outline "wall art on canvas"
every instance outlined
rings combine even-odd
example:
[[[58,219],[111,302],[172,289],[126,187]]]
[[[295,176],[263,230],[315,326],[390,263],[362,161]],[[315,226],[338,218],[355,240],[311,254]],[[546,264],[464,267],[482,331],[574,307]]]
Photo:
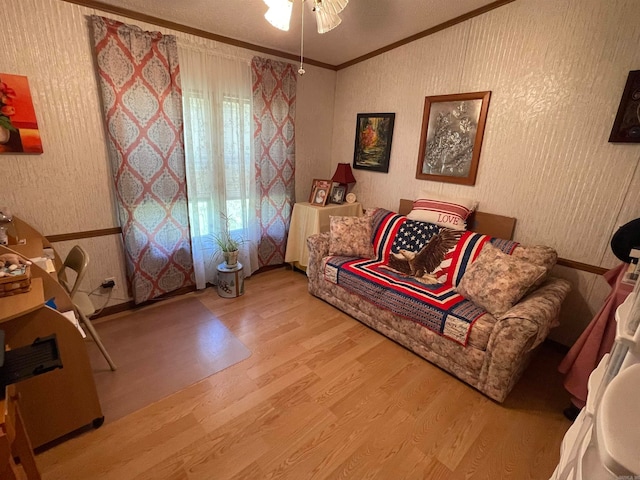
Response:
[[[19,75],[0,73],[0,153],[8,153],[13,154],[17,153],[36,154],[43,153],[41,140],[27,77]]]
[[[395,115],[394,113],[378,113],[376,114],[357,114],[357,121],[354,153],[353,168],[362,169],[387,173],[389,169],[389,163]]]
[[[491,91],[425,97],[425,102],[419,154],[415,178],[467,185],[474,185],[476,177],[488,107]]]

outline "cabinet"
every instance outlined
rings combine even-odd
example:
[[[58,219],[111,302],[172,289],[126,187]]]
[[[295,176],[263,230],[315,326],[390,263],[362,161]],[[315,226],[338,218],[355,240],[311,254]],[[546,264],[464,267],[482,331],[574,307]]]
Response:
[[[318,233],[329,231],[330,223],[330,216],[363,216],[363,210],[361,204],[357,202],[349,204],[330,204],[326,206],[316,206],[306,202],[301,202],[295,204],[293,209],[285,256],[285,262],[291,263],[296,267],[305,270],[308,265],[309,252],[307,247],[306,240],[309,236]]]

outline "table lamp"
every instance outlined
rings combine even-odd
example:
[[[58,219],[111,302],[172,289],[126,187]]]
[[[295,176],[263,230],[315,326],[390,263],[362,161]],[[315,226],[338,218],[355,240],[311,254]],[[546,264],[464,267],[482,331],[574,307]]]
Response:
[[[338,183],[342,186],[345,186],[345,194],[348,193],[350,184],[355,184],[356,180],[353,174],[350,164],[346,163],[338,163],[337,168],[332,178],[332,182]]]

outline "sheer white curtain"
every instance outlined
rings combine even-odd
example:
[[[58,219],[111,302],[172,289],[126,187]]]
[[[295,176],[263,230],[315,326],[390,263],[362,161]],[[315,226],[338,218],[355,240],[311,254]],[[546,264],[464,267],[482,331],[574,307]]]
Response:
[[[233,236],[245,240],[240,249],[239,261],[243,264],[246,277],[258,268],[257,248],[259,237],[259,230],[256,209],[257,192],[255,166],[252,160],[251,103],[252,94],[251,81],[251,67],[248,61],[185,45],[179,45],[179,52],[183,100],[187,189],[195,274],[197,288],[204,288],[207,282],[215,283],[217,279],[216,266],[223,261],[216,251],[212,236],[221,231],[223,214],[228,218]]]

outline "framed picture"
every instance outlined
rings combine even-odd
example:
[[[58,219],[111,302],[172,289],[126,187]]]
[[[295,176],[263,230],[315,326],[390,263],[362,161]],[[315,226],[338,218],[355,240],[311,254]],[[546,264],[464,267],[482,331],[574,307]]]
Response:
[[[394,113],[367,113],[365,114],[357,114],[357,118],[354,153],[353,168],[382,172],[387,173],[389,169],[389,164],[395,115]]]
[[[343,204],[344,202],[346,191],[346,187],[343,185],[336,185],[338,186],[334,186],[331,192],[330,202],[336,204]]]
[[[27,76],[0,73],[0,154],[14,154],[18,153],[33,154],[43,154],[43,149],[37,122],[28,80]]]
[[[629,72],[625,87],[609,139],[609,142],[622,143],[640,143],[640,70]]]
[[[312,187],[309,202],[310,204],[318,206],[323,206],[326,204],[331,192],[332,182],[333,181],[329,180],[313,179]]]
[[[420,179],[468,185],[474,185],[476,178],[488,107],[491,91],[425,97],[425,102],[419,152],[415,178]]]

